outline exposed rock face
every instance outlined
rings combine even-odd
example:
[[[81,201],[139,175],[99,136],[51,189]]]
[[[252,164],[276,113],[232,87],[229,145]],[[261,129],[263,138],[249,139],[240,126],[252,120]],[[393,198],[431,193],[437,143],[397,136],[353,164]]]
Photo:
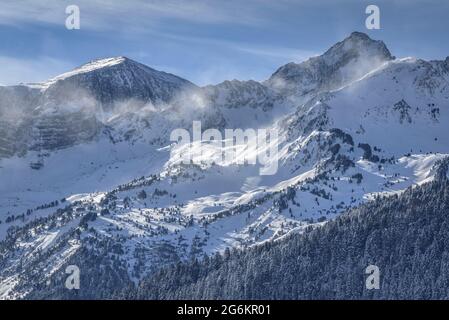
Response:
[[[125,57],[119,57],[115,58],[103,59],[93,61],[79,68],[50,80],[46,85],[48,87],[45,91],[44,97],[47,99],[56,103],[63,103],[69,93],[69,99],[76,96],[71,91],[77,92],[82,90],[92,98],[101,103],[104,108],[112,107],[115,103],[131,99],[145,103],[150,102],[154,104],[163,103],[168,103],[182,90],[195,88],[196,86],[188,81],[174,75],[155,70]]]
[[[131,108],[135,110],[148,104],[155,106],[168,103],[177,97],[180,92],[199,89],[188,81],[171,74],[155,70],[125,57],[112,58],[96,60],[41,84],[0,87],[0,158],[26,153],[29,150],[57,150],[90,141],[98,135],[104,125],[102,121],[105,113],[114,112],[115,108]]]
[[[393,59],[389,51],[383,42],[373,40],[365,34],[358,32],[354,32],[349,37],[333,46],[321,56],[311,58],[304,62],[300,63],[290,63],[278,69],[265,84],[285,94],[292,94],[300,96],[307,94],[315,94],[319,92],[331,90],[339,88],[363,76],[368,72],[375,69],[384,63]]]
[[[280,98],[272,89],[258,82],[252,80],[246,81],[233,80],[231,81],[226,81],[214,86],[208,86],[204,88],[206,95],[210,100],[212,105],[216,107],[235,108],[246,107],[255,108],[259,108],[262,110],[267,110],[272,108],[276,100]]]

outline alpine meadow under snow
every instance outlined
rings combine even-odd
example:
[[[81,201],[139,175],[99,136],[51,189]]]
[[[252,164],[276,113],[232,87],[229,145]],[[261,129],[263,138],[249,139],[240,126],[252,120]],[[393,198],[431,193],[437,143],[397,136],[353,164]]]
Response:
[[[420,282],[416,284],[414,294],[403,296],[401,289],[408,279],[392,276],[397,286],[382,295],[350,294],[345,291],[333,291],[332,284],[341,285],[337,280],[321,290],[318,277],[306,277],[312,270],[305,260],[331,275],[326,263],[335,264],[331,257],[313,261],[332,244],[333,235],[347,245],[368,234],[357,229],[381,231],[382,219],[364,212],[370,208],[386,219],[399,206],[400,217],[410,209],[414,215],[403,219],[433,228],[431,213],[425,216],[431,220],[421,221],[412,207],[403,209],[404,202],[413,205],[413,195],[426,200],[433,189],[441,190],[441,206],[429,208],[441,222],[447,210],[447,168],[449,148],[449,58],[439,61],[394,57],[382,41],[373,40],[363,33],[355,32],[322,54],[299,64],[291,63],[281,67],[265,82],[228,80],[218,85],[201,87],[174,75],[156,70],[124,57],[96,60],[43,83],[0,87],[0,298],[214,298],[363,298],[418,297],[447,298],[447,279],[439,278],[436,269],[429,278],[444,282],[446,290],[419,290]],[[259,175],[261,166],[209,161],[218,151],[206,142],[190,144],[191,153],[198,156],[186,164],[178,160],[187,147],[169,141],[171,132],[179,127],[192,131],[192,121],[201,121],[202,130],[277,128],[279,135],[273,142],[278,150],[278,171],[273,175]],[[303,258],[294,269],[305,283],[290,286],[284,294],[260,287],[250,287],[240,295],[227,287],[214,291],[210,286],[220,286],[217,278],[233,281],[225,269],[239,265],[241,272],[252,272],[251,259],[263,263],[271,254],[275,262],[282,247]],[[81,291],[63,292],[65,269],[69,265],[79,265],[81,272]],[[442,245],[430,240],[426,245],[415,244],[409,249],[428,253],[427,246]],[[201,270],[203,276],[186,281],[183,275]],[[373,247],[390,250],[393,258],[395,242]],[[175,274],[185,280],[163,287]],[[426,258],[411,254],[421,261],[417,273],[425,269]],[[267,281],[277,283],[276,268],[268,268],[272,274]],[[405,235],[394,228],[402,223],[392,218],[394,235]],[[289,270],[281,263],[279,269],[289,279]],[[350,258],[355,261],[363,252],[358,248]],[[246,149],[240,156],[252,156],[255,151]],[[204,159],[199,151],[205,147],[210,151]],[[346,266],[352,271],[362,266],[357,263]],[[352,218],[336,217],[349,211]],[[447,260],[446,252],[434,259]],[[369,253],[359,259],[368,263]],[[229,249],[242,249],[229,256]],[[153,294],[145,294],[145,288],[151,288]],[[243,285],[247,279],[234,279]],[[176,274],[173,264],[181,265]],[[401,261],[404,270],[410,266]],[[370,220],[360,222],[364,215]]]

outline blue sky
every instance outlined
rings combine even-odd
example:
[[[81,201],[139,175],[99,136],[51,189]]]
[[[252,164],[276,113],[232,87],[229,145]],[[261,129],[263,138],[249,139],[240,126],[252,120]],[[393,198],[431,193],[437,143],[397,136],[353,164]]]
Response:
[[[375,1],[353,0],[273,0],[129,0],[125,1],[111,0],[0,0],[0,84],[42,81],[96,58],[124,55],[155,68],[176,74],[201,85],[218,83],[227,79],[246,79],[264,80],[280,66],[291,61],[301,62],[311,56],[319,54],[354,31],[365,32],[375,39],[382,39],[397,57],[414,56],[426,59],[442,59],[449,55],[449,0],[389,0]],[[365,7],[370,4],[378,5],[381,11],[381,30],[367,30],[365,26]],[[66,16],[65,7],[74,4],[78,5],[81,11],[81,30],[66,30],[65,25]]]

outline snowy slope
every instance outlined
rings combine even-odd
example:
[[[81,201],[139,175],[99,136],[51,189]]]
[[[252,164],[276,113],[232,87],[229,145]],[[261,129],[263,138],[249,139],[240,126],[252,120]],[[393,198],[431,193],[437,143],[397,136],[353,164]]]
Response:
[[[386,46],[382,41],[375,41],[369,38],[366,34],[358,32],[353,32],[350,36],[333,46],[321,56],[313,57],[299,64],[294,63],[290,63],[278,69],[265,83],[269,86],[280,92],[284,95],[293,95],[297,97],[305,96],[310,97],[320,92],[338,89],[338,88],[362,77],[367,73],[393,58]]]
[[[290,232],[298,232],[312,224],[320,225],[351,207],[378,195],[402,192],[405,188],[432,180],[447,163],[449,152],[448,128],[449,116],[449,59],[429,62],[413,58],[395,59],[383,43],[360,33],[354,33],[319,56],[300,64],[286,64],[264,83],[228,81],[218,85],[199,88],[174,76],[158,72],[122,57],[95,61],[33,88],[19,90],[45,103],[36,105],[36,113],[28,119],[30,131],[40,133],[19,152],[0,153],[0,267],[0,294],[2,298],[21,297],[41,284],[58,281],[58,275],[66,264],[82,260],[84,267],[113,264],[122,281],[136,281],[161,265],[223,250],[227,247],[245,247],[280,238]],[[203,128],[278,128],[279,137],[270,142],[278,148],[278,171],[273,175],[260,175],[260,165],[240,165],[215,158],[222,151],[213,144],[200,143],[184,146],[173,144],[168,137],[175,128],[191,129],[193,120],[200,120]],[[74,86],[87,93],[85,103],[72,106],[58,102]],[[260,155],[263,151],[249,148],[238,151],[239,158]],[[194,157],[191,164],[183,164],[179,160],[188,146]],[[53,138],[61,135],[61,128],[65,129],[63,141]],[[0,98],[11,97],[2,89]],[[6,124],[0,123],[0,130],[9,130]],[[24,104],[16,99],[25,109],[35,101]],[[74,123],[79,130],[72,129],[66,123]]]
[[[63,102],[61,99],[67,95],[69,90],[83,90],[89,95],[97,100],[104,106],[113,106],[114,103],[130,99],[139,100],[143,102],[150,102],[154,104],[161,102],[169,102],[181,89],[192,89],[196,86],[188,81],[171,74],[155,70],[125,57],[117,57],[113,58],[99,59],[90,62],[69,72],[56,77],[42,84],[41,88],[45,91],[44,95],[47,100],[55,100],[59,103]]]

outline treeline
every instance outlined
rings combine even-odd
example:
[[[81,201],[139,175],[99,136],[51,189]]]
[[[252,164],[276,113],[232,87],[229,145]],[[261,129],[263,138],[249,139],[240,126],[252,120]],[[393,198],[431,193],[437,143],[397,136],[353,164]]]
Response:
[[[81,289],[70,291],[64,287],[64,267],[49,285],[35,283],[35,287],[27,298],[34,299],[394,299],[449,299],[449,183],[444,170],[440,171],[438,180],[422,186],[408,189],[400,195],[378,198],[344,214],[322,227],[309,228],[302,234],[294,234],[276,242],[269,242],[246,250],[227,250],[223,253],[183,262],[177,255],[175,248],[169,246],[161,247],[167,258],[159,265],[171,265],[151,273],[135,286],[129,276],[127,262],[119,259],[122,249],[119,240],[110,239],[103,245],[89,243],[67,263],[82,266]],[[380,289],[368,290],[365,285],[367,276],[365,272],[368,265],[377,265],[380,271]],[[139,267],[134,276],[142,276]]]
[[[241,251],[226,251],[224,255],[205,257],[203,261],[193,260],[188,263],[179,263],[163,269],[141,282],[137,288],[128,287],[110,298],[145,299],[449,299],[449,184],[444,175],[440,180],[405,191],[402,195],[380,198],[350,211],[320,228],[311,229],[303,234],[292,235],[287,239]],[[368,265],[377,265],[380,271],[380,289],[368,290],[365,285],[366,277],[365,270]]]

